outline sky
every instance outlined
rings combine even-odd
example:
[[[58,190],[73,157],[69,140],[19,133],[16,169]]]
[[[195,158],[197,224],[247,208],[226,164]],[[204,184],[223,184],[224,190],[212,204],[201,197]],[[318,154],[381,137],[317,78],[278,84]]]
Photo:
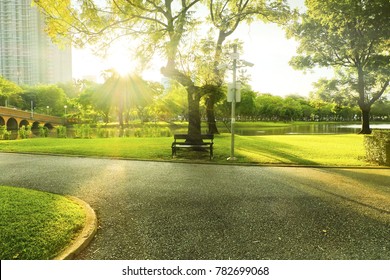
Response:
[[[262,93],[270,93],[276,95],[285,96],[291,94],[296,94],[307,96],[313,89],[313,83],[322,77],[331,77],[332,73],[330,70],[322,69],[317,69],[311,72],[304,73],[303,71],[295,70],[289,65],[289,60],[295,55],[298,44],[295,40],[286,38],[283,30],[275,24],[253,23],[249,26],[245,25],[241,25],[229,39],[233,39],[238,38],[244,42],[244,48],[240,58],[248,61],[254,63],[253,67],[247,69],[247,73],[251,76],[250,84],[253,90]],[[113,46],[110,55],[105,59],[94,56],[91,50],[87,49],[82,50],[78,49],[73,49],[73,74],[74,78],[99,78],[102,71],[111,68],[115,68],[120,72],[124,72],[135,66],[131,64],[130,53],[127,48],[119,43]],[[157,62],[149,71],[145,71],[143,77],[148,80],[163,81],[163,76],[159,73],[159,69],[163,66],[162,62]],[[289,0],[290,5],[295,8],[304,9],[304,0]]]

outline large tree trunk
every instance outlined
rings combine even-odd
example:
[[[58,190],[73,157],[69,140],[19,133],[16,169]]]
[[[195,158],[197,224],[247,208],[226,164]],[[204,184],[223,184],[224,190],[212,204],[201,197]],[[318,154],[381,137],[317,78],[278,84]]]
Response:
[[[372,131],[370,127],[370,107],[368,106],[363,106],[362,108],[361,106],[362,122],[362,128],[359,134],[371,134]]]
[[[215,103],[217,98],[216,91],[209,91],[209,95],[206,99],[206,113],[208,124],[208,133],[213,134],[220,134],[216,125],[215,111]],[[224,31],[220,30],[217,41],[216,46],[214,58],[214,73],[217,86],[221,86],[223,82],[218,66],[221,60],[222,51],[222,47],[223,43],[228,35]]]
[[[187,142],[189,142],[193,144],[200,143],[202,142],[201,133],[201,127],[200,108],[199,103],[200,105],[200,95],[199,90],[195,87],[189,87],[188,89],[187,87],[188,99],[188,113],[189,117],[188,130],[188,137],[186,141]]]
[[[188,117],[189,121],[188,128],[188,137],[187,142],[194,143],[202,143],[201,130],[200,105],[200,91],[199,87],[195,86],[191,78],[187,76],[168,64],[168,66],[161,68],[161,73],[165,76],[169,78],[173,79],[177,81],[187,89],[188,107]]]
[[[358,103],[361,110],[362,118],[362,128],[359,134],[371,134],[371,132],[369,120],[370,114],[371,104],[367,103],[366,100],[365,84],[363,67],[360,64],[357,68],[358,74],[358,88],[359,98]]]
[[[208,125],[208,133],[211,134],[219,134],[219,132],[216,123],[214,109],[215,102],[214,99],[215,99],[213,94],[211,94],[207,97],[206,102],[206,114]]]

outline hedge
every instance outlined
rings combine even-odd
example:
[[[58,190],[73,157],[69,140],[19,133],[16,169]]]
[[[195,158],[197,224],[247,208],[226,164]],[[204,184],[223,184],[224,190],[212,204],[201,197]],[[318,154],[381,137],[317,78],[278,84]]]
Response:
[[[365,136],[364,140],[364,144],[366,152],[366,160],[370,162],[375,162],[381,165],[390,165],[390,130],[388,129],[373,130],[371,135]]]

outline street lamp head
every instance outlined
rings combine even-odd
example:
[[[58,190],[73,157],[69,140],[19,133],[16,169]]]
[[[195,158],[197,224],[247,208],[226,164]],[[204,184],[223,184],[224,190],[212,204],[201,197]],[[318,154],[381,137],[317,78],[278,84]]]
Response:
[[[217,66],[217,70],[224,70],[228,68],[228,65],[224,64],[220,64]]]
[[[254,65],[255,64],[244,60],[241,60],[241,61],[244,66],[253,67]]]

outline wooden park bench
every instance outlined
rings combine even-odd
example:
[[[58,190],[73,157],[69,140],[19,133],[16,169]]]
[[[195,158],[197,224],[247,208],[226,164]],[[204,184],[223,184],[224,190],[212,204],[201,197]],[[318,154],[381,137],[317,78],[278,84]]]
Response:
[[[175,134],[174,137],[174,141],[172,144],[172,157],[176,156],[176,152],[178,149],[185,148],[196,150],[199,149],[197,150],[209,149],[210,157],[211,160],[213,157],[213,143],[214,135],[212,134],[202,134],[201,136],[202,142],[200,143],[191,143],[187,141],[188,135],[186,134]]]

